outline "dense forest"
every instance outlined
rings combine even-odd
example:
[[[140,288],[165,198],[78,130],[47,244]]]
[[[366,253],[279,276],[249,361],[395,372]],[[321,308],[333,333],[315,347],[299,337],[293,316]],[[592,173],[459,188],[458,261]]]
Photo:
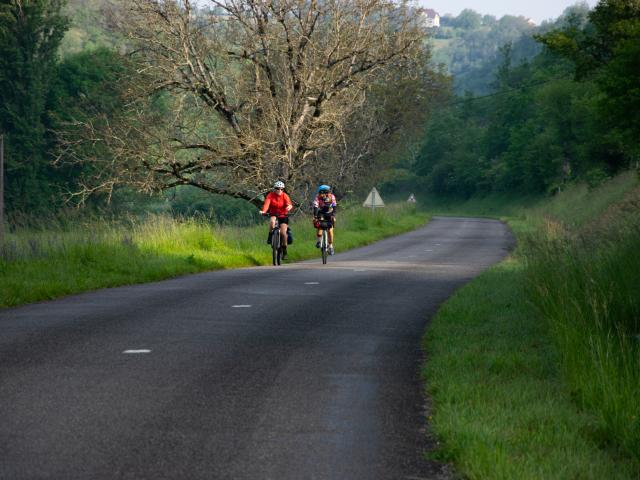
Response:
[[[403,174],[396,171],[395,177],[416,188],[437,194],[470,196],[499,192],[521,194],[553,194],[569,182],[583,179],[594,185],[623,169],[637,168],[639,160],[640,44],[640,3],[631,1],[610,0],[601,2],[590,12],[581,5],[569,9],[554,25],[545,25],[532,36],[543,48],[530,59],[517,54],[516,42],[509,42],[498,48],[497,62],[487,61],[487,70],[494,69],[491,92],[479,95],[470,92],[460,95],[451,94],[427,123],[422,147],[415,157],[405,163]]]
[[[434,62],[446,65],[454,80],[454,92],[462,94],[468,91],[478,95],[487,94],[493,89],[494,73],[497,66],[500,48],[508,43],[512,45],[513,60],[517,62],[534,57],[541,49],[540,45],[533,39],[532,34],[538,29],[525,18],[507,15],[499,19],[491,15],[483,15],[471,9],[465,9],[456,17],[447,14],[441,18],[441,26],[432,32],[432,42],[434,53]],[[547,28],[546,24],[539,28]]]
[[[336,145],[316,151],[317,159],[344,173],[328,178],[341,195],[361,191],[376,183],[388,192],[412,190],[426,193],[466,196],[496,192],[535,194],[554,193],[571,181],[585,180],[594,185],[620,170],[637,166],[640,156],[638,143],[640,102],[640,4],[632,0],[602,0],[591,12],[584,3],[571,8],[555,22],[535,27],[522,17],[506,16],[500,19],[465,9],[458,17],[444,16],[441,29],[432,29],[411,69],[403,78],[396,72],[374,78],[358,100],[365,108],[347,118]],[[9,215],[54,213],[80,199],[89,207],[113,210],[174,210],[182,213],[207,212],[219,219],[251,216],[252,206],[240,200],[224,200],[214,192],[169,183],[148,187],[144,196],[128,185],[104,191],[89,184],[91,178],[111,182],[97,175],[114,157],[113,145],[98,141],[98,134],[120,122],[136,123],[122,114],[131,104],[125,94],[136,69],[122,31],[115,28],[102,0],[32,0],[0,4],[0,132],[5,136],[5,205]],[[168,118],[172,108],[164,96],[153,104],[154,113]],[[91,126],[93,137],[85,129],[69,130],[75,125]],[[96,193],[87,198],[75,195],[88,189]],[[319,177],[317,172],[308,174],[308,182]]]

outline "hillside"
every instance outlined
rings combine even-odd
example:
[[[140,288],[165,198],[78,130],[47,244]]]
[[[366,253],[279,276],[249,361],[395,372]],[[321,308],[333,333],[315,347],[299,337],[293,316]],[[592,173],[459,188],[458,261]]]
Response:
[[[483,15],[471,9],[465,9],[456,17],[448,15],[441,18],[441,27],[433,30],[431,42],[434,50],[434,61],[446,65],[449,72],[454,78],[454,89],[457,94],[463,94],[468,91],[476,95],[483,95],[491,92],[495,84],[495,79],[500,60],[500,49],[511,43],[513,63],[517,64],[532,58],[541,51],[541,46],[533,39],[533,35],[544,32],[563,23],[568,16],[575,15],[586,16],[589,8],[585,5],[577,5],[568,9],[555,23],[546,23],[537,27],[524,17],[520,16],[505,15],[499,19],[491,15]]]

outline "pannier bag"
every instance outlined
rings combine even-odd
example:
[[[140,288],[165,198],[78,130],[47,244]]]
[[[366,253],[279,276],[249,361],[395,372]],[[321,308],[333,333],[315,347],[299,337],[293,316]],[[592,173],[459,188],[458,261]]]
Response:
[[[324,219],[314,218],[313,222],[314,228],[319,229],[329,229],[333,227],[333,225],[332,220],[328,220]]]

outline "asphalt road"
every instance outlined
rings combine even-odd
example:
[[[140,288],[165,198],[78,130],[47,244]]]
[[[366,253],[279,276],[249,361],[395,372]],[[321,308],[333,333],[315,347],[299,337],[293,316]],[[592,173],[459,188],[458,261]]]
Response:
[[[514,239],[501,222],[480,219],[436,218],[422,229],[331,257],[327,266],[318,260],[279,267],[264,267],[204,273],[151,284],[102,290],[63,299],[0,311],[0,478],[5,479],[316,479],[431,479],[447,477],[443,467],[423,459],[423,453],[429,446],[419,368],[423,356],[419,343],[429,317],[454,290],[505,255]]]

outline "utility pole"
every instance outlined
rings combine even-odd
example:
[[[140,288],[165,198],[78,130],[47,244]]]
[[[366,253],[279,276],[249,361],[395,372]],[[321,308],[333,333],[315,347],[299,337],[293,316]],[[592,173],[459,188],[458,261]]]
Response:
[[[4,242],[4,178],[4,135],[0,133],[0,247]]]

